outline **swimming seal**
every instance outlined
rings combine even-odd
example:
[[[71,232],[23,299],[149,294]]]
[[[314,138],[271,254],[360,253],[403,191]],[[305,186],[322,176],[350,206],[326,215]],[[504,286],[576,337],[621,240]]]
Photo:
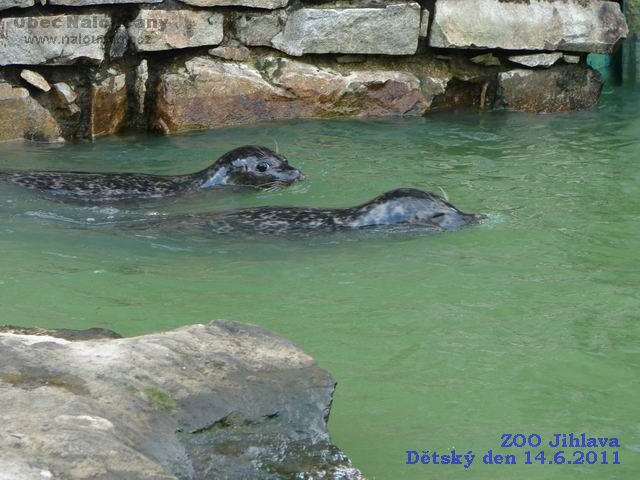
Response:
[[[227,185],[256,187],[262,189],[273,189],[286,186],[298,180],[304,179],[302,172],[290,165],[285,157],[265,147],[255,146],[243,146],[225,154],[209,167],[196,173],[176,176],[167,176],[136,173],[104,173],[49,171],[0,171],[0,182],[7,183],[77,200],[92,201],[101,201],[166,197],[204,189]]]
[[[407,229],[434,232],[454,230],[469,224],[479,223],[485,216],[465,213],[447,201],[432,193],[410,188],[402,188],[387,192],[366,203],[356,207],[331,209],[296,207],[263,207],[239,209],[225,212],[171,216],[158,221],[161,226],[175,227],[182,231],[195,228],[215,234],[297,235],[318,232],[331,232],[378,227],[398,227],[403,230]]]

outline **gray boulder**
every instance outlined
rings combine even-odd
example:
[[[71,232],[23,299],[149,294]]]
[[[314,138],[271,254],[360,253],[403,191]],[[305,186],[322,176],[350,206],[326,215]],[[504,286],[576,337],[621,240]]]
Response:
[[[258,8],[265,9],[276,9],[286,7],[290,0],[179,0],[184,3],[195,6],[205,7],[222,6],[237,6]]]
[[[77,7],[95,5],[108,5],[125,4],[148,3],[160,3],[165,0],[47,0],[47,3],[51,5],[61,5],[66,6]]]
[[[363,479],[359,471],[353,468],[348,458],[330,442],[326,426],[336,381],[301,350],[285,340],[256,327],[221,321],[133,338],[71,341],[53,336],[56,332],[40,332],[44,337],[24,332],[0,333],[0,395],[2,431],[0,435],[0,477],[21,480],[41,478],[132,480],[266,479],[318,478]]]
[[[192,10],[188,9],[176,10],[147,9],[143,8],[129,26],[129,34],[133,43],[138,51],[156,51],[194,47],[208,45],[218,45],[223,39],[223,15],[206,10]]]
[[[0,10],[10,9],[11,8],[25,8],[33,6],[36,2],[33,0],[0,0]]]
[[[417,2],[391,4],[382,7],[346,8],[337,7],[311,8],[302,8],[294,11],[289,14],[283,31],[272,40],[272,46],[291,55],[300,56],[310,53],[322,54],[327,53],[406,55],[416,54],[421,24],[421,8]]]
[[[104,61],[105,51],[104,40],[111,23],[110,15],[101,13],[71,15],[67,14],[9,18],[0,19],[0,66],[17,64],[26,65],[48,64],[53,65],[67,65],[75,63],[80,60],[85,60],[97,63]]]
[[[618,2],[591,0],[533,0],[524,2],[507,0],[437,0],[429,41],[431,47],[450,48],[497,48],[509,50],[555,50],[610,53],[619,41],[627,36],[628,28]]]
[[[596,105],[603,83],[601,76],[595,71],[585,66],[564,64],[554,66],[548,69],[517,69],[503,72],[498,75],[498,102],[510,110],[541,113],[550,113],[589,109]]]
[[[279,34],[282,30],[286,15],[282,9],[274,12],[262,13],[253,13],[239,14],[234,18],[233,23],[236,39],[248,46],[270,46],[274,37]]]

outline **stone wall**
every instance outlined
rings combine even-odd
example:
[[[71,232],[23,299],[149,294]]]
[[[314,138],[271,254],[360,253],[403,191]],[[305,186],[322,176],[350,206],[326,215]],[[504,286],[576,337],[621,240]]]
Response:
[[[22,138],[44,141],[99,137],[132,127],[168,133],[278,119],[345,116],[419,116],[431,111],[467,106],[551,113],[592,107],[598,99],[602,81],[584,62],[587,52],[611,53],[629,32],[618,3],[596,0],[429,0],[422,1],[384,0],[42,0],[0,0],[0,141]]]

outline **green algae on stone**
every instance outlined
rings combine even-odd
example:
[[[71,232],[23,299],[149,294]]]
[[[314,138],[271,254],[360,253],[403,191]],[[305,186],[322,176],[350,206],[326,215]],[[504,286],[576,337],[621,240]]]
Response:
[[[155,388],[148,388],[143,391],[153,408],[158,411],[170,411],[175,409],[177,405],[176,401],[166,392]]]

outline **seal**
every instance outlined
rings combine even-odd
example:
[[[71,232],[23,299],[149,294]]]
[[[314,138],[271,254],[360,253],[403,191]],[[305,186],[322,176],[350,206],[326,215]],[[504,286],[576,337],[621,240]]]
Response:
[[[0,182],[6,183],[76,200],[91,201],[105,201],[131,199],[142,199],[172,196],[200,190],[223,186],[238,186],[255,187],[261,189],[274,189],[287,186],[294,182],[305,178],[303,173],[289,164],[285,157],[265,147],[257,146],[242,146],[223,155],[212,165],[201,171],[192,174],[172,176],[153,175],[138,173],[105,173],[46,171],[0,171]]]
[[[412,230],[434,232],[454,230],[470,224],[479,223],[486,217],[482,215],[465,213],[444,199],[435,194],[412,188],[402,188],[387,192],[366,203],[355,207],[330,209],[298,207],[261,207],[240,209],[223,212],[172,216],[158,220],[155,225],[175,227],[180,230],[197,229],[216,234],[242,235],[246,234],[269,235],[303,235],[320,232],[332,232],[361,229],[394,227],[398,230]]]

